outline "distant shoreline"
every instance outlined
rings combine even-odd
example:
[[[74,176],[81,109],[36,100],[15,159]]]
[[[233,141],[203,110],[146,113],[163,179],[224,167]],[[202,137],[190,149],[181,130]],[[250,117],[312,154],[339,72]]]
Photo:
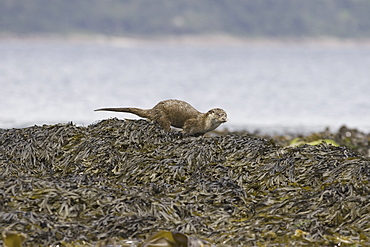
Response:
[[[155,44],[178,45],[188,45],[192,46],[203,45],[228,46],[259,45],[272,45],[302,44],[310,46],[314,46],[318,45],[323,46],[370,46],[370,39],[346,39],[348,38],[342,39],[335,37],[283,37],[279,38],[257,37],[244,37],[224,35],[223,34],[215,35],[192,35],[170,36],[147,36],[143,37],[117,36],[94,34],[43,34],[25,35],[0,33],[0,42],[6,41],[19,42],[54,42],[91,43],[91,42],[104,44],[108,44],[120,46],[125,46]]]

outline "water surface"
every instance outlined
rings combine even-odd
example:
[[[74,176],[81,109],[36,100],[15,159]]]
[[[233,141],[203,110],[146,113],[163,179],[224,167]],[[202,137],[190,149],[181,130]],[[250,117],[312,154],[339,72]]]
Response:
[[[202,112],[214,107],[224,108],[228,112],[229,122],[223,127],[267,130],[271,129],[290,130],[316,130],[327,126],[334,128],[344,125],[366,131],[370,131],[370,46],[289,44],[199,45],[173,45],[154,43],[119,45],[112,43],[51,41],[47,42],[28,42],[0,41],[0,113],[0,128],[26,127],[32,125],[63,123],[72,121],[80,125],[87,125],[102,119],[111,117],[135,118],[132,114],[96,112],[92,111],[99,107],[130,106],[149,108],[161,100],[173,98],[186,100]]]

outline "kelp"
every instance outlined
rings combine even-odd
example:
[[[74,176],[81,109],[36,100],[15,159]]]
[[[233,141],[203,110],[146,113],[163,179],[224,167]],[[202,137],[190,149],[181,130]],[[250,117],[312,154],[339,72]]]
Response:
[[[27,237],[25,234],[12,231],[4,230],[2,232],[3,245],[6,247],[21,247],[23,243],[27,238]]]
[[[13,232],[27,236],[23,245],[108,246],[147,246],[158,241],[166,246],[184,245],[183,239],[188,239],[188,246],[206,245],[225,246],[281,246],[344,245],[359,246],[370,241],[370,159],[351,146],[342,145],[351,130],[345,130],[343,134],[320,134],[318,139],[331,139],[340,145],[336,146],[326,142],[289,146],[291,140],[244,135],[231,134],[207,137],[184,137],[180,133],[163,131],[156,124],[141,120],[136,121],[108,119],[86,127],[76,126],[72,123],[28,127],[30,128],[0,130],[0,231]],[[346,142],[350,144],[358,143],[367,144],[356,139],[360,134],[352,130],[355,141]],[[305,142],[313,142],[312,138],[306,138]]]

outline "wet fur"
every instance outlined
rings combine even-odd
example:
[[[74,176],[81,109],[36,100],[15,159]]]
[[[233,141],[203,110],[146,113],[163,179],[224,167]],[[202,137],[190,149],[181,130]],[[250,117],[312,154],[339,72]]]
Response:
[[[94,110],[96,111],[106,111],[125,112],[132,113],[140,117],[149,119],[159,124],[164,130],[169,131],[171,126],[183,129],[183,132],[188,135],[199,136],[215,129],[221,124],[227,121],[227,115],[225,111],[219,108],[212,109],[205,113],[202,113],[197,110],[188,103],[180,100],[165,100],[160,102],[151,109],[144,109],[127,107],[123,108],[104,108]]]

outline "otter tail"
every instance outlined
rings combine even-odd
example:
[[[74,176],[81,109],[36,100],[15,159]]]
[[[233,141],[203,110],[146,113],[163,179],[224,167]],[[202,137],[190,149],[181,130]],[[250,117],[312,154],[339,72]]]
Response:
[[[120,112],[124,112],[131,113],[143,118],[146,118],[151,119],[150,110],[143,109],[137,108],[100,108],[93,111],[109,111]]]

